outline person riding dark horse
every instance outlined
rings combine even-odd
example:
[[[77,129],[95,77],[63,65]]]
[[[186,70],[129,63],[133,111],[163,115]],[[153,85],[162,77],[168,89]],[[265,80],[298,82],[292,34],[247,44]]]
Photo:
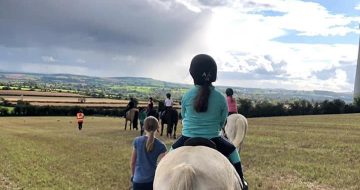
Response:
[[[148,103],[147,110],[146,113],[147,111],[147,116],[151,116],[154,110],[153,99],[152,97],[149,97],[149,102]]]
[[[161,112],[160,116],[161,126],[161,135],[160,133],[161,137],[163,133],[164,124],[167,124],[167,129],[166,133],[168,137],[171,137],[176,138],[176,134],[177,124],[179,119],[179,115],[177,110],[173,108],[167,108],[164,103],[165,102],[159,102],[159,112]]]
[[[126,117],[126,113],[133,108],[135,108],[137,105],[137,100],[136,102],[135,98],[131,97],[130,100],[127,105],[126,108],[123,113],[124,117]]]

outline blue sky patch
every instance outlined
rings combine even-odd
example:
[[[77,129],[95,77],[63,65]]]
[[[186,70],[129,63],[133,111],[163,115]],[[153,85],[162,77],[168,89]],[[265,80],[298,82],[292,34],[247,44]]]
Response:
[[[330,13],[341,14],[348,16],[358,16],[360,13],[360,11],[355,9],[355,8],[360,2],[359,0],[302,0],[305,2],[313,2],[318,3],[325,7]]]
[[[261,11],[260,13],[265,16],[270,16],[274,17],[277,16],[281,16],[285,15],[285,13],[277,11],[267,10],[265,11]]]
[[[273,40],[276,41],[286,43],[296,43],[317,44],[350,44],[357,45],[359,42],[359,37],[356,33],[351,33],[345,36],[303,36],[299,35],[299,32],[293,30],[289,30],[287,31],[288,35],[276,38]]]

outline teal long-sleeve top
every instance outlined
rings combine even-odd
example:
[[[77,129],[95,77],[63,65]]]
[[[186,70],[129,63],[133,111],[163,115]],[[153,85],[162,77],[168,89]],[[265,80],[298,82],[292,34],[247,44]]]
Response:
[[[184,95],[181,102],[181,112],[183,119],[183,124],[182,135],[189,137],[195,137],[212,138],[220,136],[220,131],[223,126],[227,116],[228,110],[226,100],[224,96],[217,90],[212,86],[210,88],[210,94],[208,104],[208,108],[206,112],[196,112],[194,108],[194,102],[198,92],[201,87],[196,85],[187,92]]]

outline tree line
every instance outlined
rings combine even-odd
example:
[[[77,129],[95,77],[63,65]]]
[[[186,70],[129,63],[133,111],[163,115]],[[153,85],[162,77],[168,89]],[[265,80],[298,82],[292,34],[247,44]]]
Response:
[[[291,102],[280,102],[274,103],[265,100],[259,101],[248,99],[237,99],[238,107],[238,112],[246,117],[259,117],[282,116],[305,115],[332,114],[355,113],[360,113],[360,97],[355,99],[353,103],[346,104],[343,100],[339,99],[329,100],[325,100],[321,102],[313,102],[306,100],[298,100]],[[15,106],[10,104],[7,100],[0,99],[0,116],[71,116],[75,115],[81,108],[86,115],[118,116],[124,116],[123,108],[106,108],[102,107],[96,108],[83,108],[76,106],[71,107],[65,106],[36,106],[32,105],[27,102],[19,100]],[[13,107],[13,111],[10,112],[8,107]]]
[[[123,109],[119,108],[110,108],[98,107],[100,108],[94,107],[89,107],[85,108],[77,106],[38,106],[32,105],[27,102],[19,100],[14,107],[12,113],[5,107],[0,107],[0,116],[74,116],[80,109],[83,110],[84,114],[87,115],[111,116],[124,116]],[[0,105],[5,106],[10,106],[6,103],[0,101]]]
[[[268,101],[254,101],[250,99],[238,99],[238,112],[247,117],[259,117],[282,116],[305,115],[332,114],[355,113],[360,113],[360,97],[354,99],[354,103],[345,104],[347,103],[340,99],[329,100],[325,100],[321,102],[313,102],[306,100],[297,100],[292,102],[286,103],[279,102],[277,103],[272,103]]]

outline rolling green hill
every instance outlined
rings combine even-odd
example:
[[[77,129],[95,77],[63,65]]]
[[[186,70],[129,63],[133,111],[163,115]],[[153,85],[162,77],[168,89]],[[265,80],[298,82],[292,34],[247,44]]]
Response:
[[[0,89],[16,89],[27,90],[50,91],[67,92],[80,94],[95,97],[102,97],[122,99],[126,99],[130,97],[134,97],[144,100],[151,96],[157,99],[163,99],[166,93],[168,92],[172,93],[173,98],[179,100],[184,92],[192,86],[188,84],[173,83],[157,80],[151,78],[137,77],[96,77],[80,75],[62,74],[45,74],[23,73],[0,72]],[[257,100],[284,101],[289,101],[303,99],[317,101],[340,99],[344,100],[346,102],[352,102],[353,100],[352,93],[339,93],[327,91],[305,91],[278,89],[243,88],[240,87],[231,87],[234,89],[236,97],[247,98]],[[218,87],[221,91],[225,91],[226,85]]]
[[[174,99],[179,99],[184,91],[190,87],[190,85],[173,83],[142,77],[94,77],[78,75],[62,74],[45,74],[23,73],[0,73],[0,87],[5,88],[13,89],[45,91],[52,91],[78,93],[89,96],[98,97],[105,97],[122,99],[134,96],[140,99],[146,99],[150,96],[161,98],[164,97],[167,92],[172,92]]]

